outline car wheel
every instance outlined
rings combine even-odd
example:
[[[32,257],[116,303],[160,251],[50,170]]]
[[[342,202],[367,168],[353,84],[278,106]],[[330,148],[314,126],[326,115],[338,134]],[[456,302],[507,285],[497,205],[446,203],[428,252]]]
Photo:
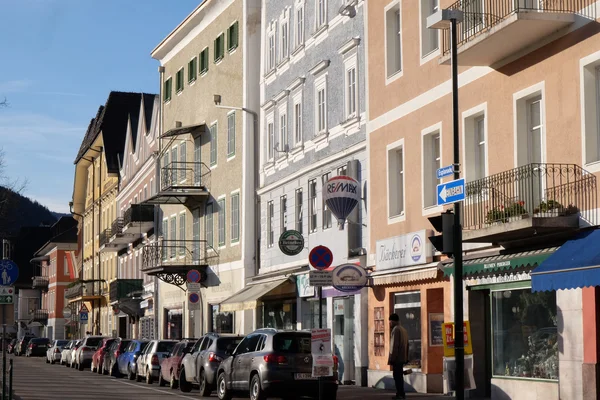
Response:
[[[146,373],[146,383],[148,384],[152,384],[153,382],[152,372],[151,370],[147,370]]]
[[[170,383],[169,385],[171,389],[177,389],[178,387],[178,382],[176,378],[175,374],[171,373]]]
[[[50,361],[46,356],[46,363],[50,363]],[[52,362],[52,364],[53,364],[53,363]]]
[[[127,368],[127,378],[130,380],[134,380],[136,377],[134,373],[132,371],[129,365]]]
[[[263,400],[266,398],[260,382],[260,378],[258,374],[253,375],[253,376],[251,380],[250,389],[250,399],[253,400]]]
[[[83,371],[84,370],[84,366],[83,363],[79,363],[77,366],[77,367],[79,371]]]
[[[160,387],[162,387],[166,386],[167,383],[166,382],[163,378],[162,371],[159,371],[159,376],[158,383]]]
[[[122,377],[121,376],[121,374],[119,370],[118,365],[112,364],[111,363],[110,375],[116,378]]]
[[[52,360],[51,359],[50,364],[54,365],[56,362],[56,361],[53,357]]]
[[[136,382],[142,382],[143,378],[143,377],[138,374],[136,370],[135,378],[136,376]]]
[[[225,373],[221,372],[218,377],[217,384],[217,395],[219,399],[220,400],[231,400],[232,396],[227,387]]]
[[[110,371],[107,368],[106,363],[103,363],[102,372],[103,375],[108,375]]]
[[[193,387],[191,383],[187,381],[187,379],[185,373],[185,369],[182,368],[179,378],[179,386],[181,391],[186,393],[191,391]]]
[[[212,390],[211,389],[209,384],[208,384],[204,370],[203,369],[200,373],[199,382],[199,387],[200,397],[206,397],[210,396]]]
[[[96,373],[96,368],[94,363],[93,360],[90,366],[90,372],[94,373],[95,371]]]
[[[104,374],[104,368],[103,364],[99,364],[97,368],[97,373],[101,375]]]

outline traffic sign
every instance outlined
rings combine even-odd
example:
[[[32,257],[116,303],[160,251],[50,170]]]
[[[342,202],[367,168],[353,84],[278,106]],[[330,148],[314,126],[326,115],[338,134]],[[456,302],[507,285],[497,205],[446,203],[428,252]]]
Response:
[[[318,270],[322,270],[326,269],[332,265],[333,259],[333,255],[330,249],[324,246],[317,246],[313,248],[309,254],[309,261],[311,265]]]
[[[9,286],[15,283],[19,275],[19,269],[17,265],[13,261],[4,259],[5,260],[0,260],[0,285],[5,286]]]
[[[189,302],[193,304],[195,304],[199,302],[200,298],[199,294],[194,292],[188,295]]]
[[[200,282],[201,276],[200,272],[198,270],[194,269],[191,270],[187,272],[187,282]]]
[[[448,166],[447,166],[437,169],[436,173],[437,179],[441,179],[448,176],[453,175],[454,171],[454,166],[452,165]]]
[[[81,307],[79,311],[81,313],[89,313],[89,310],[85,304],[84,302]]]
[[[309,273],[309,282],[310,286],[320,287],[325,286],[333,286],[333,278],[332,271],[320,271],[310,270]]]
[[[79,319],[80,323],[84,324],[88,322],[88,312],[80,312],[79,315]]]
[[[0,286],[0,295],[12,295],[15,293],[15,289],[14,286]]]
[[[186,286],[187,286],[187,291],[196,293],[200,292],[201,286],[201,284],[196,282],[187,282]]]
[[[285,255],[292,256],[298,255],[300,253],[304,250],[304,239],[303,235],[299,232],[295,230],[285,230],[280,236],[278,244],[280,249]]]
[[[14,300],[14,296],[12,295],[0,295],[0,304],[13,304]]]
[[[459,179],[437,185],[437,202],[438,206],[449,204],[465,200],[465,178]]]
[[[63,317],[66,319],[70,319],[72,315],[72,309],[69,307],[64,307],[62,311],[63,313]]]

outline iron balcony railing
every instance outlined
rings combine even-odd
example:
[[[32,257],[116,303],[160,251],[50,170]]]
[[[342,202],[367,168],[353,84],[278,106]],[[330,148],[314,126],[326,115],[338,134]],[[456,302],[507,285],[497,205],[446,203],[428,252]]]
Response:
[[[32,287],[34,289],[47,289],[49,285],[49,278],[46,276],[35,276],[31,279],[33,280]]]
[[[485,228],[492,224],[509,222],[515,219],[533,218],[543,218],[576,215],[591,225],[597,225],[597,188],[596,177],[577,165],[571,164],[556,164],[532,163],[467,183],[463,222],[464,229],[471,230]]]
[[[76,283],[76,284],[66,289],[65,293],[65,297],[68,299],[72,299],[74,298],[81,297],[83,293],[83,284],[81,283]]]
[[[112,235],[120,235],[123,233],[124,219],[122,218],[118,218],[113,221],[113,222],[110,229]]]
[[[118,301],[127,298],[131,298],[137,295],[141,295],[143,292],[143,279],[118,279],[110,283],[109,291],[110,301]]]
[[[447,7],[451,9],[463,11],[463,21],[457,24],[457,45],[460,46],[489,31],[512,15],[524,12],[569,13],[577,14],[589,19],[595,19],[595,10],[593,6],[597,0],[460,0]],[[450,54],[450,29],[445,29],[442,34],[443,52],[444,56]]]
[[[173,162],[161,168],[161,190],[164,191],[180,189],[207,189],[210,184],[210,176],[211,170],[207,165],[201,162]]]
[[[112,236],[112,230],[110,229],[106,229],[100,233],[99,238],[99,246],[105,246],[109,243]]]
[[[133,222],[154,222],[154,205],[138,204],[132,204],[125,212],[123,218],[123,226],[126,226]]]
[[[212,258],[218,257],[217,251],[204,240],[161,240],[146,245],[143,249],[142,269],[149,269],[167,266],[178,266],[207,265]]]
[[[38,309],[33,311],[33,321],[37,322],[46,323],[48,320],[48,310]]]

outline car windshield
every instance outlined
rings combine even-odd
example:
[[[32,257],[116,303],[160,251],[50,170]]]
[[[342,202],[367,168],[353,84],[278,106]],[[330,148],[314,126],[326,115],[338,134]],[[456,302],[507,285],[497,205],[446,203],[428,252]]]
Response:
[[[31,343],[40,344],[47,344],[51,341],[47,338],[36,338],[31,340]]]
[[[56,340],[55,346],[60,347],[62,347],[69,343],[69,341],[65,340],[58,340],[57,342]]]
[[[120,343],[119,349],[122,350],[126,349],[129,345],[132,342],[129,340],[122,340]]]
[[[102,339],[103,338],[88,338],[86,341],[86,346],[93,347],[97,346],[101,343]]]
[[[222,351],[226,351],[228,347],[229,348],[234,348],[240,343],[243,338],[241,337],[222,337],[217,340],[217,350]]]
[[[273,349],[278,352],[289,353],[294,353],[309,354],[311,351],[311,338],[309,334],[289,333],[282,333],[276,334],[273,338]]]
[[[176,342],[162,342],[162,341],[158,343],[156,352],[163,353],[170,353],[173,348],[176,344]]]

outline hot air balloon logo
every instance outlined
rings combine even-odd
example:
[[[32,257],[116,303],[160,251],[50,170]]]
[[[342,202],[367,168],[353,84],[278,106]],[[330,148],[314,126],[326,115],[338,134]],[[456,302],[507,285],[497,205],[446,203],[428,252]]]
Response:
[[[347,176],[337,176],[329,179],[326,184],[323,193],[324,200],[327,206],[338,220],[338,225],[340,230],[344,230],[344,224],[348,215],[349,215],[361,200],[361,193],[359,181]]]

